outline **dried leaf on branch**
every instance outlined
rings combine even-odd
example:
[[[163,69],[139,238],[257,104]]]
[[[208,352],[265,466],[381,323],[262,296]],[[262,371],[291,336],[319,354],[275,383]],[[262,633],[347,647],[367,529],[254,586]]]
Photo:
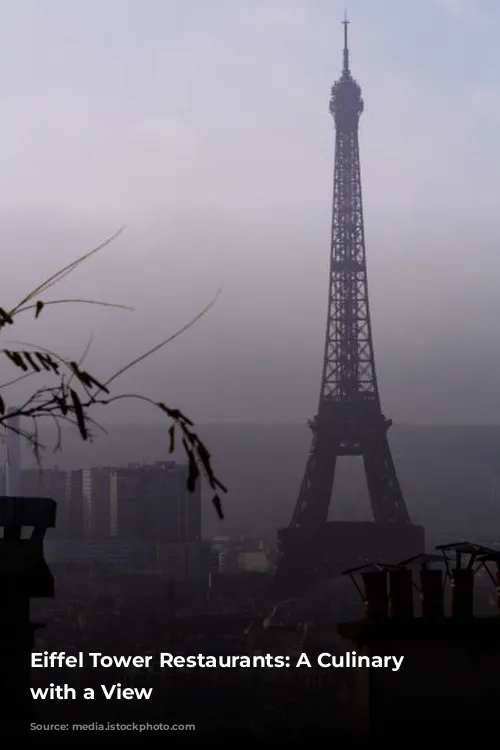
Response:
[[[42,347],[24,342],[11,342],[14,347],[1,349],[6,363],[23,373],[0,385],[0,424],[18,433],[29,442],[39,463],[44,447],[40,442],[38,426],[42,418],[50,418],[56,427],[57,439],[54,450],[61,449],[61,424],[66,423],[76,428],[83,440],[93,440],[93,429],[103,429],[90,415],[96,405],[105,405],[124,400],[140,400],[163,412],[170,421],[169,434],[169,453],[175,450],[175,438],[178,431],[188,462],[187,490],[193,492],[201,478],[205,479],[213,492],[212,502],[220,519],[224,517],[219,492],[227,493],[227,489],[215,475],[209,451],[195,431],[193,422],[179,410],[140,394],[113,394],[110,386],[123,374],[164,347],[198,322],[215,303],[220,293],[220,289],[209,304],[180,330],[123,366],[108,379],[100,379],[81,367],[89,346],[78,363]],[[16,317],[29,311],[34,311],[33,320],[38,320],[47,307],[63,304],[81,304],[132,310],[129,306],[84,299],[42,299],[46,292],[65,278],[87,260],[106,247],[121,234],[122,230],[46,279],[12,309],[0,308],[0,329],[14,325]],[[53,378],[54,383],[35,389],[21,406],[8,410],[5,393],[8,387],[28,377],[42,376]],[[30,421],[31,429],[15,428],[13,420],[17,415]]]

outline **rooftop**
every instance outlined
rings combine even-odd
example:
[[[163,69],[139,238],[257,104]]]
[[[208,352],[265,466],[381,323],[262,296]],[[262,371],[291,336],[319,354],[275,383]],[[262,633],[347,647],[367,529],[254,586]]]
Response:
[[[353,622],[339,624],[337,629],[340,635],[361,644],[368,644],[392,640],[405,641],[444,641],[487,643],[500,642],[500,616],[494,617],[480,618],[476,617],[465,619],[454,617],[431,620],[423,618],[411,618],[404,620],[387,619],[378,621],[361,620]]]

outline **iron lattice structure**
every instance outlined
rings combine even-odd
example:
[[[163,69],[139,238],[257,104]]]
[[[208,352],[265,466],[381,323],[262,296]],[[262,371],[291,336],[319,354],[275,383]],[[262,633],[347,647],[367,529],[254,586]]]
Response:
[[[358,133],[359,119],[364,106],[360,87],[351,75],[347,39],[347,20],[344,20],[343,68],[340,78],[331,89],[330,111],[334,119],[336,132],[333,207],[328,310],[322,381],[317,415],[310,423],[313,434],[312,444],[290,527],[311,531],[327,522],[338,456],[362,456],[374,520],[378,524],[411,524],[396,473],[387,437],[391,422],[382,413],[376,374],[368,295]]]

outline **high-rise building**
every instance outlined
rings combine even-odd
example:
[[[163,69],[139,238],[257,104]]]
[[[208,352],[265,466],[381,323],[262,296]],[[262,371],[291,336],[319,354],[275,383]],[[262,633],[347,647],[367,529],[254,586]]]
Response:
[[[61,539],[94,538],[109,538],[111,534],[110,499],[110,476],[112,471],[110,467],[95,467],[88,469],[71,470],[51,469],[29,469],[21,472],[21,489],[24,496],[32,497],[41,496],[50,497],[57,502],[57,524],[55,536]]]
[[[30,468],[21,471],[21,495],[27,497],[48,497],[54,500],[57,504],[57,524],[55,530],[49,530],[49,537],[56,536],[62,537],[66,536],[69,528],[68,509],[65,496],[65,472],[58,469],[50,469]]]
[[[82,472],[82,484],[84,519],[84,525],[86,532],[86,536],[102,539],[113,536],[111,522],[111,476],[113,471],[112,467],[93,467]]]
[[[58,507],[58,519],[55,538],[67,540],[85,539],[102,540],[112,538],[130,541],[140,541],[156,543],[185,542],[198,542],[201,538],[201,491],[199,487],[193,494],[187,491],[187,467],[173,462],[159,462],[151,465],[130,465],[123,468],[101,467],[73,470],[47,469],[31,469],[23,471],[21,477],[21,490],[23,495],[30,497],[44,496],[54,498]]]
[[[70,538],[81,538],[85,536],[90,524],[88,508],[85,508],[83,492],[83,476],[84,472],[81,470],[69,470],[64,472],[65,476],[65,482],[64,501],[68,524],[66,536]]]
[[[209,573],[209,545],[201,543],[201,489],[189,494],[187,490],[187,467],[170,462],[150,465],[130,465],[124,468],[98,467],[77,470],[39,469],[25,470],[22,474],[22,495],[34,497],[44,496],[53,498],[58,505],[56,530],[48,541],[47,554],[52,561],[76,560],[90,562],[101,561],[120,569],[148,570],[160,570],[177,580],[203,580]]]
[[[173,462],[159,462],[151,465],[134,465],[114,470],[111,475],[111,525],[113,534],[119,538],[138,539],[162,543],[199,541],[201,537],[201,491],[199,486],[194,493],[187,492],[187,467]]]

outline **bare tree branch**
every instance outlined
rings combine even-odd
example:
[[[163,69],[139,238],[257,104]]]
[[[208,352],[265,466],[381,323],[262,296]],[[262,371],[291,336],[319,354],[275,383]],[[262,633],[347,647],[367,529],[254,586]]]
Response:
[[[78,362],[68,359],[45,347],[20,341],[6,342],[22,349],[1,349],[7,363],[23,373],[0,385],[0,425],[17,433],[29,443],[39,464],[44,447],[40,442],[38,425],[40,420],[48,418],[56,425],[57,439],[54,450],[60,450],[62,442],[61,423],[66,423],[77,429],[82,439],[88,441],[93,439],[92,428],[104,430],[92,417],[91,413],[96,407],[126,400],[139,400],[161,410],[169,419],[170,453],[174,452],[178,433],[188,461],[187,489],[192,492],[203,477],[213,492],[212,502],[221,519],[223,515],[220,493],[226,493],[227,489],[215,474],[210,453],[196,432],[192,421],[179,410],[140,394],[111,394],[110,386],[118,377],[155,353],[196,324],[214,305],[220,294],[220,289],[207,306],[182,328],[121,368],[103,383],[81,367],[92,343],[91,338]],[[42,300],[37,298],[63,279],[80,265],[108,245],[122,233],[122,228],[110,238],[51,276],[39,285],[10,311],[0,308],[0,330],[8,325],[14,325],[16,316],[34,309],[36,321],[46,306],[60,304],[86,304],[130,310],[128,306],[83,299]],[[6,388],[26,378],[42,375],[52,380],[54,384],[40,387],[32,392],[23,405],[9,412],[2,394]],[[17,428],[13,423],[14,417],[24,417],[31,423],[31,430]]]
[[[67,276],[80,265],[91,257],[96,254],[109,245],[125,230],[122,226],[120,229],[98,246],[89,251],[58,271],[43,282],[18,303],[14,309],[9,312],[10,316],[14,316],[22,306],[47,290]]]
[[[134,311],[134,308],[125,305],[85,299],[63,299],[59,300],[52,300],[45,302],[39,302],[21,307],[17,311],[17,315],[32,309],[35,309],[35,318],[39,316],[42,309],[48,306],[60,304],[83,304],[94,305],[124,310]]]
[[[106,381],[105,384],[107,386],[125,372],[152,355],[185,332],[201,319],[215,303],[220,295],[222,289],[219,289],[214,297],[208,305],[189,322],[176,332],[169,337],[138,357],[122,368]]]

